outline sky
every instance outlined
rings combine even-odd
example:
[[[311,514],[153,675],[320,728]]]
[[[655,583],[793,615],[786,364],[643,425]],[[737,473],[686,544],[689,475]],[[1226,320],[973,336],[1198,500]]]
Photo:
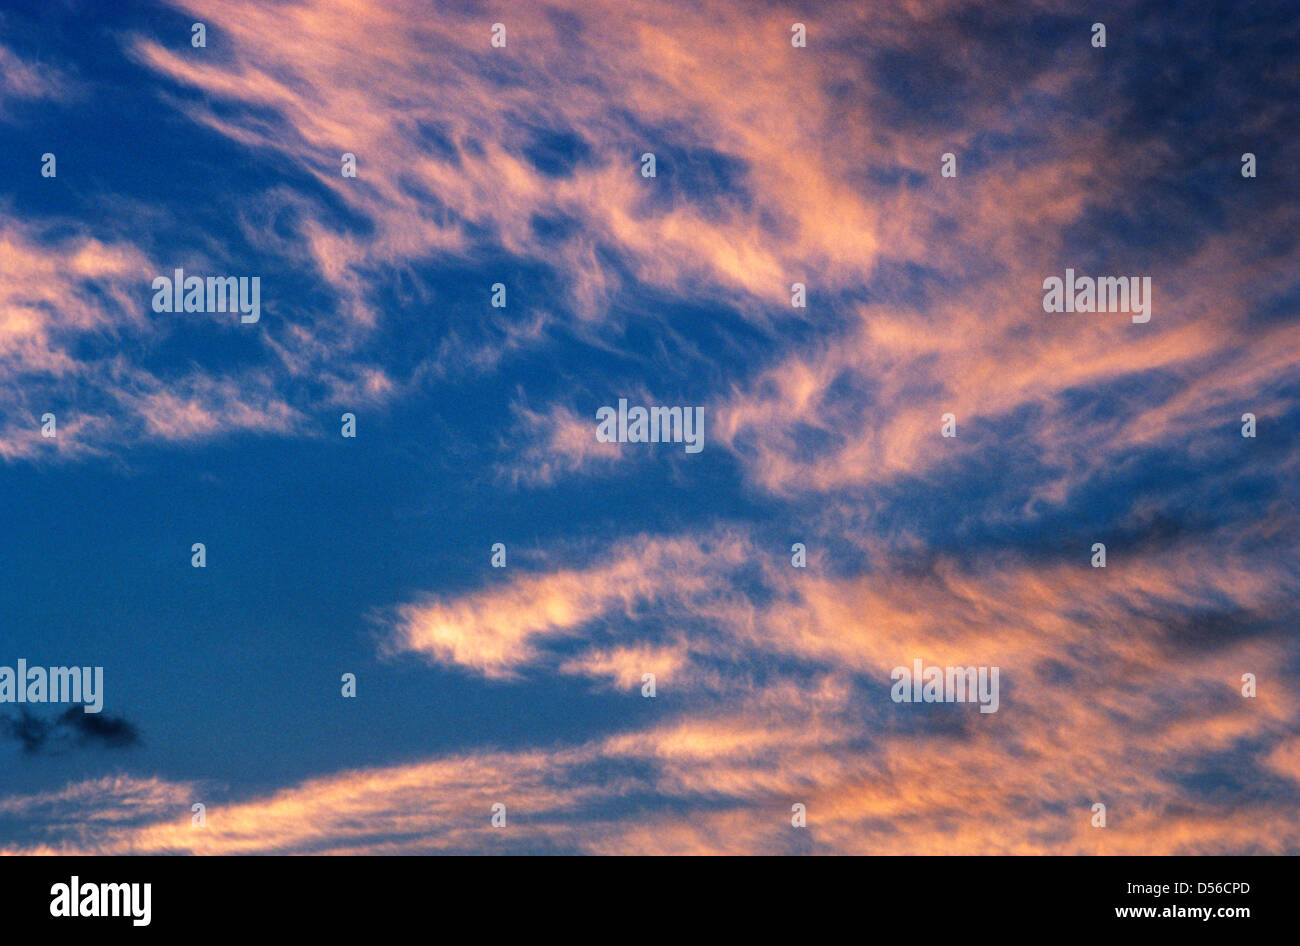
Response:
[[[103,709],[0,702],[0,854],[1300,854],[1300,440],[1300,134],[1300,9],[1289,3],[910,0],[800,4],[234,0],[78,5],[19,0],[0,13],[0,665],[103,667]],[[260,279],[260,315],[155,309],[154,279],[175,272]],[[1119,311],[1046,312],[1044,280],[1076,275],[1150,277],[1150,321]],[[596,413],[620,403],[700,409],[703,445],[602,441]],[[893,669],[925,666],[998,668],[999,706],[895,700]]]

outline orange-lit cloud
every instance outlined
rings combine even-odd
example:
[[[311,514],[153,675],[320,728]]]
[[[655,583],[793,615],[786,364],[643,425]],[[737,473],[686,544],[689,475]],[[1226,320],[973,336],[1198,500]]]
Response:
[[[386,406],[425,384],[496,372],[513,357],[568,338],[643,370],[628,391],[568,391],[540,405],[521,389],[490,433],[499,480],[538,491],[582,477],[631,476],[644,454],[596,441],[590,396],[654,401],[672,387],[708,377],[706,448],[736,462],[738,483],[769,506],[766,525],[675,519],[661,531],[531,549],[469,590],[435,591],[393,604],[381,649],[502,686],[547,677],[655,709],[648,723],[508,750],[485,744],[426,759],[329,773],[254,794],[130,776],[0,799],[0,812],[28,828],[1,853],[390,853],[539,850],[602,853],[1294,853],[1300,849],[1300,703],[1289,677],[1299,578],[1289,497],[1273,498],[1231,524],[1173,522],[1172,535],[1134,538],[1184,488],[1211,514],[1265,473],[1295,476],[1299,453],[1237,436],[1243,411],[1271,421],[1295,412],[1300,325],[1257,317],[1265,285],[1281,285],[1298,251],[1257,252],[1258,233],[1293,233],[1296,214],[1282,206],[1143,263],[1130,243],[1099,246],[1100,262],[1076,258],[1099,209],[1121,207],[1142,160],[1120,137],[1115,108],[1065,109],[1098,68],[1065,49],[1018,82],[964,46],[948,15],[963,2],[846,5],[809,17],[816,55],[791,49],[787,14],[723,4],[530,5],[507,13],[508,49],[488,48],[490,16],[478,9],[305,0],[267,5],[218,0],[177,4],[210,22],[210,56],[133,34],[129,53],[155,75],[202,94],[175,104],[203,128],[290,165],[319,191],[272,186],[264,203],[294,221],[289,236],[250,213],[239,220],[249,244],[310,270],[338,297],[337,310],[294,312],[259,338],[270,363],[231,377],[200,370],[166,381],[122,356],[91,363],[74,353],[86,337],[156,337],[140,299],[154,264],[137,247],[87,235],[49,239],[20,223],[0,227],[0,456],[27,459],[46,447],[33,422],[64,381],[91,385],[100,407],[63,421],[57,450],[97,450],[137,439],[186,441],[234,430],[294,432],[309,408],[284,382],[318,381],[327,402]],[[555,273],[562,298],[513,292],[508,310],[474,314],[484,336],[451,328],[401,373],[366,347],[390,325],[378,290],[399,281],[432,308],[441,303],[420,269],[506,258]],[[907,122],[858,46],[903,51],[920,35],[948,45],[955,94],[951,121]],[[1043,312],[1042,278],[1089,267],[1118,274],[1140,265],[1155,285],[1152,319]],[[1001,668],[1000,710],[892,703],[890,669],[912,663]],[[1090,495],[1146,452],[1200,465],[1198,476],[1133,491],[1094,540]],[[632,290],[734,314],[744,333],[718,322],[721,355],[678,343],[670,312],[638,310]],[[967,525],[1040,524],[1030,548],[953,529],[947,546],[920,531],[924,511]],[[51,94],[18,67],[9,95]],[[809,568],[790,566],[789,533],[809,541]],[[1089,567],[1089,542],[1110,543],[1108,568]],[[211,799],[207,827],[191,826],[189,804]],[[622,332],[630,323],[665,346],[652,352]],[[939,155],[957,153],[959,177],[938,178]],[[644,674],[656,675],[659,703],[641,704]],[[807,283],[809,308],[790,307],[791,283]],[[660,177],[639,176],[642,152],[657,154]],[[341,153],[357,155],[358,178],[339,175]],[[940,416],[956,414],[959,436],[940,437]],[[488,824],[496,802],[511,812],[507,829]],[[790,826],[791,805],[807,805],[808,828]],[[997,503],[955,494],[978,487],[997,491]],[[1090,825],[1093,803],[1107,805],[1108,828]],[[1256,697],[1240,692],[1245,673],[1259,678]],[[1076,502],[1070,525],[1049,516]],[[1243,790],[1220,790],[1227,771]]]

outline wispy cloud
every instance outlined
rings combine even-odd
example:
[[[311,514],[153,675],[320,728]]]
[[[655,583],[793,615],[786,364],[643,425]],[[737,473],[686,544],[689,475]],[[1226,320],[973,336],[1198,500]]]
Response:
[[[387,489],[407,477],[406,457],[446,450],[455,474],[418,487],[467,505],[455,514],[536,530],[504,568],[447,577],[413,553],[395,585],[358,605],[383,621],[380,671],[453,672],[465,693],[549,683],[614,708],[595,730],[532,730],[505,749],[486,738],[256,787],[125,776],[0,797],[3,853],[396,853],[498,851],[618,853],[1295,853],[1300,850],[1296,610],[1297,357],[1296,204],[1272,169],[1294,166],[1295,77],[1273,46],[1296,31],[1213,30],[1199,9],[1171,19],[1136,3],[1116,8],[1112,48],[1093,51],[1075,4],[1050,0],[1016,8],[970,2],[821,5],[805,14],[811,47],[791,47],[789,11],[719,3],[533,4],[496,13],[477,4],[173,2],[209,24],[209,47],[197,50],[138,26],[117,34],[153,105],[213,149],[248,162],[227,218],[176,248],[148,234],[186,208],[102,193],[110,221],[13,211],[0,226],[0,459],[89,461],[144,443],[209,444],[234,431],[312,438],[325,409],[391,411],[381,449],[363,454]],[[148,280],[173,265],[268,263],[267,315],[255,331],[150,313]],[[709,431],[700,458],[597,442],[593,407],[620,398],[703,405]],[[891,668],[912,663],[1000,667],[1004,692],[993,715],[962,705],[899,706],[889,698]],[[1152,277],[1152,318],[1043,311],[1043,278],[1065,271]],[[68,98],[76,71],[46,70],[0,46],[0,106]],[[408,549],[382,514],[355,525],[372,547]],[[616,506],[666,469],[682,492]],[[1271,173],[1245,180],[1236,162],[1252,148]],[[27,720],[10,726],[24,744],[43,745],[45,730]],[[58,413],[58,439],[40,436],[43,412]],[[1092,803],[1106,804],[1111,828],[1090,826]],[[507,48],[488,45],[495,19],[508,26]],[[490,827],[492,804],[508,806],[509,827]],[[1108,545],[1107,567],[1090,567],[1092,543]],[[808,829],[790,826],[792,804],[807,805]],[[793,567],[791,542],[807,544],[807,568]],[[192,803],[209,804],[208,825],[191,825]],[[1259,437],[1240,436],[1243,413],[1259,420]],[[657,177],[640,175],[642,153],[655,153]],[[357,156],[357,178],[339,173],[344,152]],[[504,309],[488,302],[497,281],[509,290]],[[938,175],[943,154],[955,155],[957,177]],[[1180,62],[1219,77],[1206,86]]]

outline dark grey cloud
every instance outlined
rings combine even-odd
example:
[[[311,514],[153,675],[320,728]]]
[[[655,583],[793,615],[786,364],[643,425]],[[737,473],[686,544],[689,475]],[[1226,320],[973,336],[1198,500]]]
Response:
[[[138,728],[124,718],[85,713],[79,706],[73,706],[54,719],[36,716],[24,707],[17,716],[0,717],[0,736],[14,740],[21,745],[23,753],[28,755],[51,754],[82,748],[124,748],[140,744]]]

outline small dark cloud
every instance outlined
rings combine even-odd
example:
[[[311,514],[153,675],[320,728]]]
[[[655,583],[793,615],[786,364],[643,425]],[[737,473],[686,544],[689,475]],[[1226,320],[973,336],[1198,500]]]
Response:
[[[39,752],[47,740],[50,727],[48,723],[23,710],[16,719],[7,717],[0,718],[0,733],[21,743],[25,753],[33,754]]]
[[[92,747],[125,748],[140,743],[138,728],[124,718],[85,713],[79,706],[72,706],[55,719],[40,718],[24,708],[16,717],[6,716],[0,718],[0,737],[10,738],[20,743],[24,754],[33,755],[44,753],[55,754],[73,749]]]
[[[76,707],[70,707],[58,720],[56,725],[64,726],[75,735],[81,744],[94,743],[110,747],[123,747],[139,743],[138,729],[123,717],[106,716],[102,714],[89,714]]]

